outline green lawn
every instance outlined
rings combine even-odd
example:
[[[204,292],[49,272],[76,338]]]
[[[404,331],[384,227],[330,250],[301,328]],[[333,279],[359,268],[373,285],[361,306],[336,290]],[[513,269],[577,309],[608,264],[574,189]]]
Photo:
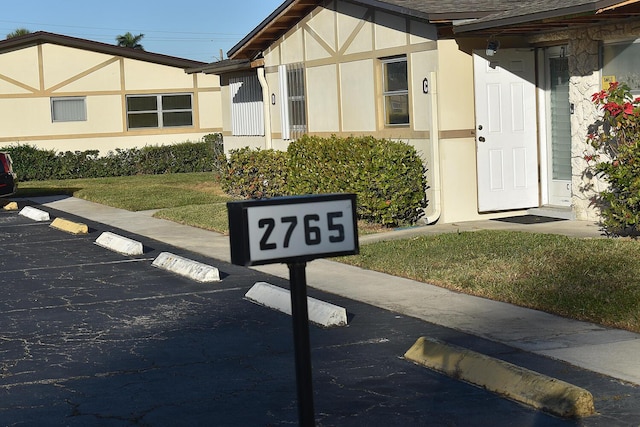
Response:
[[[18,196],[30,196],[54,194],[65,194],[115,207],[136,211],[224,203],[231,199],[224,193],[215,179],[215,173],[189,173],[187,174],[148,175],[141,175],[129,177],[118,177],[83,179],[40,181],[20,182]]]
[[[640,247],[637,241],[620,239],[579,239],[553,235],[495,231],[446,234],[361,245],[361,255],[338,259],[361,267],[430,283],[462,292],[533,308],[577,319],[640,332]],[[202,228],[227,233],[226,201],[232,200],[225,195],[211,173],[185,174],[30,182],[20,183],[18,196],[60,194],[66,194],[116,207],[132,210],[158,209],[154,216]],[[380,230],[364,224],[358,227],[372,233]]]
[[[480,231],[476,232],[454,233],[362,245],[360,255],[341,259],[345,263],[433,284],[457,291],[545,311],[567,317],[640,332],[640,246],[637,241],[617,239],[581,239],[562,236],[520,232],[496,231]]]

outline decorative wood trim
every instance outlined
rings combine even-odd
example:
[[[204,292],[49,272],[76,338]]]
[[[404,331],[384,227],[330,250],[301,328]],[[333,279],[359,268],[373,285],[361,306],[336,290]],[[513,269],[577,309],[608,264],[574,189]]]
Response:
[[[61,88],[69,84],[77,81],[107,66],[119,61],[119,57],[114,57],[99,64],[65,80],[53,86],[46,91],[52,93]]]
[[[39,91],[39,89],[33,87],[13,79],[7,76],[0,74],[0,79],[9,83],[16,86],[26,90],[32,93],[33,94],[37,94]],[[32,96],[29,94],[10,94],[13,95]],[[2,96],[3,99],[6,96]]]
[[[43,53],[42,44],[38,44],[37,49],[38,62],[39,84],[39,90],[40,92],[44,92],[45,88],[44,75],[44,64]]]
[[[455,139],[470,138],[474,138],[476,134],[474,129],[462,129],[458,130],[445,130],[439,132],[439,139]]]
[[[194,128],[178,128],[169,130],[165,127],[160,134],[157,128],[153,131],[130,131],[124,132],[102,133],[69,134],[53,135],[32,135],[19,137],[20,142],[37,141],[52,141],[78,139],[93,139],[115,137],[156,136],[179,134],[219,133],[223,133],[221,128],[204,128],[198,129]],[[16,137],[0,137],[0,143],[8,143],[16,143]]]

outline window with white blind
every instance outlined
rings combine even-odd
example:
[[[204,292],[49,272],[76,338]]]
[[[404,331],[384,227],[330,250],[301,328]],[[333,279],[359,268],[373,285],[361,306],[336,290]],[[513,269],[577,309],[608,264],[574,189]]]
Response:
[[[251,75],[231,77],[229,80],[229,84],[231,99],[232,135],[237,136],[260,136],[264,135],[264,115],[262,93],[262,89],[257,76],[253,74]]]
[[[61,97],[57,98],[51,98],[51,108],[52,122],[87,121],[86,106],[86,101],[84,97]]]
[[[192,98],[192,94],[156,94],[152,95],[134,95],[126,97],[128,129],[151,128],[184,127],[193,125]]]
[[[302,64],[279,65],[280,92],[282,101],[281,106],[282,138],[286,140],[299,138],[307,132],[306,109],[305,82],[305,77],[304,68]]]

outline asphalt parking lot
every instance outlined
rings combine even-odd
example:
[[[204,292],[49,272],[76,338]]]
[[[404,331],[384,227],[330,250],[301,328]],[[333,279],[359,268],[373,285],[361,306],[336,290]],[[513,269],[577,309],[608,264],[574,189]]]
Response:
[[[210,258],[76,217],[89,226],[89,235],[75,236],[49,227],[49,222],[37,222],[19,215],[17,211],[0,211],[0,269],[2,288],[0,303],[0,425],[128,426],[277,426],[298,424],[291,318],[245,300],[244,295],[258,280],[288,288],[288,281]],[[316,421],[321,426],[624,426],[640,424],[639,388],[562,363],[354,301],[309,289],[309,295],[347,308],[350,326],[328,329],[310,326]],[[426,335],[489,354],[584,387],[594,394],[599,415],[581,420],[563,420],[505,399],[481,389],[415,365],[401,358],[418,337]],[[218,267],[222,281],[204,285],[152,266],[153,258],[165,251]],[[93,243],[104,230],[142,241],[145,254],[132,257],[112,252]],[[48,208],[53,219],[60,213]]]

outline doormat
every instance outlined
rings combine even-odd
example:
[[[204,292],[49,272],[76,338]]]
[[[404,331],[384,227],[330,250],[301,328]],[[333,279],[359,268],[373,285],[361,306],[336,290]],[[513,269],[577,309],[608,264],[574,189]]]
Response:
[[[493,219],[495,221],[529,225],[530,224],[536,224],[552,222],[560,221],[564,221],[567,219],[549,217],[537,215],[524,215],[520,216],[515,216],[503,218]]]

